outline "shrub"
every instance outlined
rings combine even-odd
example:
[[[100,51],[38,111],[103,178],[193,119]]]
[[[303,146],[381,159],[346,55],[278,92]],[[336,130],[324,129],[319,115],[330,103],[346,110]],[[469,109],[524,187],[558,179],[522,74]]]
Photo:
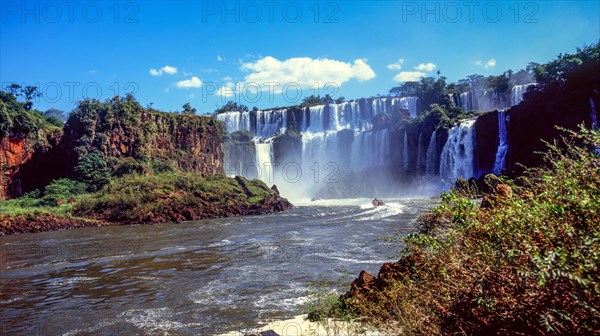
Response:
[[[486,196],[487,206],[478,207],[474,202],[454,191],[443,195],[441,204],[419,219],[425,233],[408,236],[402,258],[395,266],[400,270],[391,277],[381,280],[387,284],[366,298],[352,296],[342,300],[344,311],[368,318],[371,323],[394,330],[395,334],[503,334],[523,334],[534,335],[557,334],[591,334],[600,329],[600,273],[597,268],[600,263],[600,158],[593,150],[600,147],[600,132],[582,129],[579,133],[568,132],[564,150],[552,143],[545,157],[548,168],[529,170],[527,183],[521,183],[515,196],[507,185],[488,177],[500,192]]]
[[[101,152],[95,150],[79,159],[77,164],[74,169],[74,172],[76,179],[87,184],[90,191],[96,191],[98,190],[109,181],[111,171],[105,158]]]
[[[85,183],[80,182],[66,178],[55,180],[45,187],[44,195],[41,201],[41,205],[57,205],[71,201],[76,195],[82,194],[86,192],[88,187]]]

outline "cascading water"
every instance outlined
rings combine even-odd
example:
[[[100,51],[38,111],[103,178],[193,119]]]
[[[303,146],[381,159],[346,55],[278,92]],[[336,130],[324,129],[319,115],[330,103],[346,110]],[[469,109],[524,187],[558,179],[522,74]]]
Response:
[[[411,117],[416,117],[417,115],[418,101],[418,97],[403,97],[401,98],[396,98],[392,99],[392,105],[399,108],[404,109],[409,111],[410,118]]]
[[[505,166],[505,159],[508,149],[507,133],[506,122],[506,110],[498,110],[498,136],[499,142],[496,154],[495,161],[493,169],[493,174],[500,175]]]
[[[273,142],[262,143],[257,141],[255,142],[256,156],[256,163],[258,170],[258,178],[268,184],[273,182],[273,164],[274,160],[273,155]]]
[[[388,165],[388,160],[390,151],[389,142],[389,134],[387,129],[384,130],[359,132],[354,138],[351,149],[351,170],[356,171],[363,171],[367,169],[378,167],[384,167]]]
[[[523,102],[523,96],[529,86],[533,86],[537,84],[535,83],[527,83],[529,84],[515,85],[513,86],[511,90],[511,106],[513,106],[518,105],[522,100]]]
[[[475,119],[469,119],[462,122],[455,126],[449,131],[448,138],[441,153],[440,162],[440,176],[442,180],[449,183],[453,183],[460,177],[467,179],[474,176],[473,161],[475,134],[474,129]]]
[[[409,162],[408,143],[408,139],[406,129],[404,133],[403,146],[402,154],[403,168],[403,172],[405,175],[408,170],[409,166]]]
[[[436,139],[437,141],[436,134],[437,130],[434,130],[434,131],[431,136],[427,151],[426,162],[426,176],[431,177],[435,176],[435,167],[437,155],[436,148]]]
[[[421,173],[421,171],[422,161],[421,163],[422,157],[421,151],[422,153],[422,132],[419,133],[417,148],[417,175],[418,177]]]
[[[468,111],[473,109],[471,104],[470,101],[470,92],[463,92],[462,94],[461,92],[459,99],[461,108],[465,111]]]
[[[595,105],[594,100],[590,97],[589,101],[590,103],[590,115],[592,122],[592,126],[594,130],[598,130],[599,128],[599,126],[597,118],[597,114]]]

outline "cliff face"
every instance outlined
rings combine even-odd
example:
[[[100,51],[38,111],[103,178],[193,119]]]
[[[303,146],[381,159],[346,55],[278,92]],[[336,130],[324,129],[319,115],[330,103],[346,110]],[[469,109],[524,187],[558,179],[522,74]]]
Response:
[[[0,199],[16,198],[31,190],[42,189],[53,179],[71,176],[79,158],[94,150],[101,151],[108,161],[130,158],[142,163],[155,162],[167,164],[177,170],[205,175],[224,175],[224,157],[222,147],[224,131],[222,125],[210,116],[181,115],[145,110],[136,102],[122,101],[110,105],[94,102],[84,102],[74,111],[62,130],[55,128],[40,130],[34,133],[15,135],[7,135],[0,137]]]
[[[498,111],[486,113],[478,117],[475,123],[475,142],[474,167],[475,177],[488,173],[493,171],[494,164],[499,141],[498,132]]]
[[[20,177],[20,169],[22,165],[31,160],[34,151],[31,145],[25,139],[7,136],[9,137],[3,137],[0,141],[0,164],[2,168],[2,173],[0,176],[0,199],[6,199],[19,195],[23,193],[22,181]]]
[[[64,158],[59,154],[58,145],[61,136],[61,132],[58,129],[48,134],[39,134],[46,137],[44,144],[40,144],[39,141],[31,139],[29,136],[12,136],[8,135],[0,138],[0,199],[8,199],[18,197],[28,191],[45,186],[48,182],[64,173]]]
[[[222,125],[213,118],[206,116],[182,115],[153,111],[147,111],[135,104],[133,110],[124,106],[127,102],[113,103],[117,106],[117,111],[104,111],[88,110],[84,102],[72,115],[65,126],[65,133],[63,144],[68,154],[69,166],[73,168],[78,158],[94,150],[99,150],[108,159],[132,158],[141,162],[160,161],[175,165],[178,170],[205,175],[224,175],[224,158],[222,146],[224,131]]]

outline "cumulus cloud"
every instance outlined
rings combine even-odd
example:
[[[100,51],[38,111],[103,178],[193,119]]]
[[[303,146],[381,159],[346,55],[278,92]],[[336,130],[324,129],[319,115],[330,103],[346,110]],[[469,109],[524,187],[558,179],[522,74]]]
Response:
[[[166,65],[159,69],[150,69],[149,72],[152,76],[162,76],[160,75],[166,74],[173,75],[177,73],[177,68],[172,66]]]
[[[221,62],[222,61],[225,59],[220,55],[217,55],[217,60]]]
[[[475,64],[481,66],[482,66],[486,69],[497,66],[496,65],[496,60],[492,58],[493,59],[490,59],[486,62],[484,62],[481,60],[476,61]]]
[[[433,71],[436,67],[436,65],[432,63],[422,63],[414,67],[416,70],[420,71],[424,71],[428,72]]]
[[[183,80],[176,83],[176,86],[179,88],[197,88],[201,87],[202,83],[202,82],[198,77],[194,76],[191,79]]]
[[[401,72],[397,75],[394,77],[394,81],[401,82],[411,82],[418,81],[421,77],[425,76],[425,72],[415,71],[413,72]]]
[[[328,83],[334,83],[339,86],[352,79],[360,81],[370,80],[376,76],[374,72],[364,59],[357,59],[352,63],[348,63],[330,59],[314,59],[306,57],[298,58],[291,58],[282,61],[270,56],[267,56],[254,62],[242,63],[241,68],[243,71],[250,72],[244,79],[244,83],[256,83],[262,87],[265,83],[277,83],[280,91],[283,85],[290,83],[295,83],[303,87],[308,87],[317,83],[324,85]]]
[[[397,63],[394,63],[387,65],[387,68],[391,70],[401,70],[402,66],[403,65],[405,60],[403,59],[399,59]]]
[[[236,85],[232,82],[228,82],[224,84],[223,84],[216,93],[216,95],[223,97],[230,97],[235,95],[237,90]]]

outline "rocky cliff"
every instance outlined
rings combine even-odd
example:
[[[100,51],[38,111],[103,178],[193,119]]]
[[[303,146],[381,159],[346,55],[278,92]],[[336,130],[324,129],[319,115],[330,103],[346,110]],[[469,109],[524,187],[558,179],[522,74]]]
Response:
[[[132,158],[141,163],[158,162],[173,166],[172,168],[186,172],[196,173],[206,176],[224,174],[224,157],[222,147],[224,131],[222,125],[212,117],[167,113],[143,109],[133,98],[128,97],[121,99],[115,98],[106,105],[91,101],[82,102],[77,109],[73,111],[65,126],[65,132],[62,143],[68,154],[70,166],[74,166],[76,160],[95,150],[99,150],[108,159],[116,162],[124,158]]]

